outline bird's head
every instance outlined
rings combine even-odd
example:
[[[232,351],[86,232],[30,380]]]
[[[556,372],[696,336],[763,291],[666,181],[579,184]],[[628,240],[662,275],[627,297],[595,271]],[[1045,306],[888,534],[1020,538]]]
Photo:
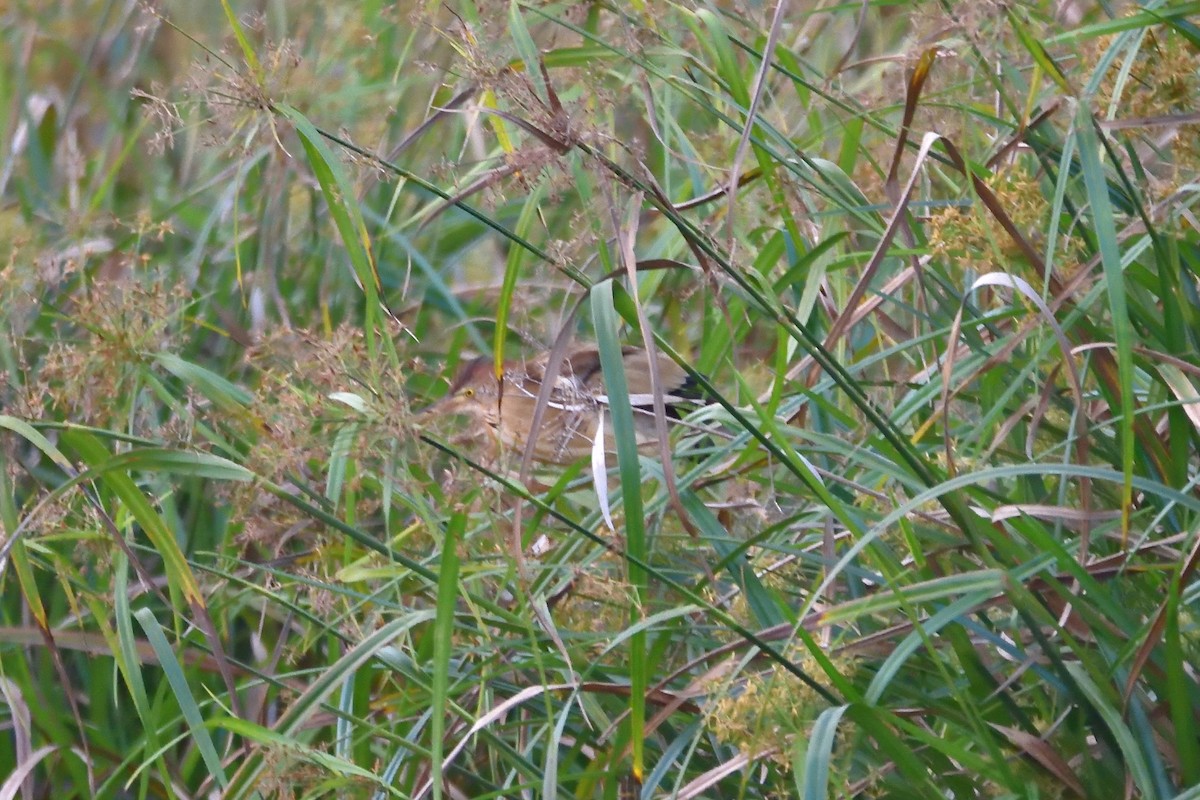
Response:
[[[428,408],[425,413],[438,415],[469,414],[477,417],[492,425],[498,424],[499,418],[500,383],[496,376],[494,359],[488,357],[479,357],[463,365],[444,398]]]

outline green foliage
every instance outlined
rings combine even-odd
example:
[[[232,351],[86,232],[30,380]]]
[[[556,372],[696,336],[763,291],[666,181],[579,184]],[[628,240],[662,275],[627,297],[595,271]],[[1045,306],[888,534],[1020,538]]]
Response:
[[[0,797],[649,797],[1176,798],[1200,796],[1200,581],[1200,123],[1200,42],[1193,3],[1156,3],[1124,13],[1089,3],[758,4],[307,3],[134,5],[69,0],[0,10],[0,243],[0,463]],[[469,420],[423,413],[466,357],[513,358],[547,349],[564,334],[599,343],[617,448],[606,478],[584,464],[521,472],[521,453],[498,452]],[[632,342],[669,355],[692,375],[704,398],[672,429],[670,462],[638,451],[619,347]]]

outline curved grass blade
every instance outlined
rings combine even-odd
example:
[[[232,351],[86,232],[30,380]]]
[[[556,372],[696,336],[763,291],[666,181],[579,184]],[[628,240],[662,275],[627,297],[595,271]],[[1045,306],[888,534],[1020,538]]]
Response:
[[[277,734],[287,737],[295,736],[325,702],[327,697],[339,688],[347,676],[359,669],[402,633],[417,625],[434,619],[435,611],[426,609],[392,620],[369,635],[313,680],[302,694],[291,704],[272,729]],[[225,797],[234,800],[253,796],[257,791],[258,780],[264,768],[262,750],[255,750],[242,763],[238,770],[230,779]]]
[[[228,777],[196,701],[189,687],[181,665],[177,659],[174,650],[163,634],[161,628],[150,609],[143,608],[135,611],[133,616],[141,626],[167,680],[202,759],[216,784],[223,789],[228,785]]]
[[[293,123],[321,189],[352,266],[358,284],[365,296],[363,327],[371,363],[375,363],[374,357],[380,312],[382,308],[380,296],[381,283],[371,249],[370,238],[354,191],[338,161],[329,150],[317,128],[299,110],[282,103],[276,108]]]
[[[805,800],[821,800],[831,796],[829,790],[829,781],[830,765],[836,740],[837,728],[849,706],[843,705],[826,709],[819,715],[815,723],[805,751],[803,765],[796,764],[795,778],[798,794]]]

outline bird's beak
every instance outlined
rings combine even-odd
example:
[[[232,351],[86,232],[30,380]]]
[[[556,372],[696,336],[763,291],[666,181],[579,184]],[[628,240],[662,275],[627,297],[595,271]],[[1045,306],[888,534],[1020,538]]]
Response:
[[[439,419],[456,414],[467,413],[470,408],[469,398],[456,394],[446,396],[428,405],[414,413],[414,422],[424,423],[434,419]]]
[[[447,413],[454,413],[447,408],[456,398],[448,395],[415,411],[413,415],[413,421],[420,423],[424,423],[443,415]]]

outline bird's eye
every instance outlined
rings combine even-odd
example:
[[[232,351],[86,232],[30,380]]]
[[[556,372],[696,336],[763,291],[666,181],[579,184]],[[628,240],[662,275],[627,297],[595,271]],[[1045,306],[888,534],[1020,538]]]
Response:
[[[468,398],[473,396],[475,391],[473,388],[466,388],[463,392],[463,396]]]

